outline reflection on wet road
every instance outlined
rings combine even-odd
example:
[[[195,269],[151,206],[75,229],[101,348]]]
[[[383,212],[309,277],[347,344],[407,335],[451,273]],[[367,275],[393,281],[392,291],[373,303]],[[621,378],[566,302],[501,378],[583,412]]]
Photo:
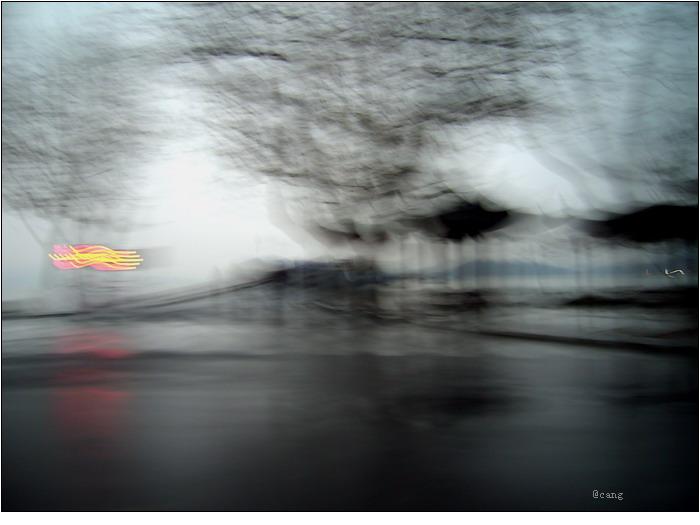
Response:
[[[698,504],[698,364],[696,356],[629,352],[528,341],[493,339],[402,324],[338,325],[328,329],[191,325],[160,322],[102,326],[63,323],[39,337],[4,338],[2,377],[3,510],[541,510],[693,510]],[[594,499],[592,491],[624,493],[623,501]]]

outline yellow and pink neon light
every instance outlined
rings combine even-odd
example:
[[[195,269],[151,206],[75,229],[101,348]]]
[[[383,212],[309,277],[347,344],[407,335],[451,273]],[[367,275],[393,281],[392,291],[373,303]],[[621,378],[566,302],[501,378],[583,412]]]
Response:
[[[63,270],[70,270],[90,267],[90,268],[101,271],[124,271],[136,269],[144,259],[134,250],[114,250],[101,245],[54,245],[53,250],[49,257],[56,268]]]

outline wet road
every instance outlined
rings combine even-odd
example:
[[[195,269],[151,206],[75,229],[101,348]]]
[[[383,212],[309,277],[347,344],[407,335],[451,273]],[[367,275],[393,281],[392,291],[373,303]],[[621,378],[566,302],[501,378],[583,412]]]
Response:
[[[2,506],[11,510],[698,510],[698,355],[667,355],[482,337],[397,323],[347,321],[313,326],[231,325],[178,322],[82,323],[59,321],[3,322],[2,403]],[[593,498],[593,491],[622,494],[622,500]]]

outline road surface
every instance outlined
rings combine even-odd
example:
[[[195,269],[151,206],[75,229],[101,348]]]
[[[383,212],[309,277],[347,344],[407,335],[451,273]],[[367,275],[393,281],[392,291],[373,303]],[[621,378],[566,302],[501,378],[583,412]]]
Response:
[[[233,323],[174,320],[103,322],[54,319],[3,322],[2,399],[2,510],[454,510],[698,510],[698,354],[625,351],[601,347],[487,337],[405,323],[347,317],[281,325],[259,322]],[[615,499],[593,497],[594,492],[616,495]]]

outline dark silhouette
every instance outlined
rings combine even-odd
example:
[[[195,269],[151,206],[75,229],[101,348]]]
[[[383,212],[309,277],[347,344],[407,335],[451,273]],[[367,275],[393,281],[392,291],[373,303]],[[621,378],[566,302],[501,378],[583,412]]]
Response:
[[[619,214],[605,220],[593,221],[587,221],[584,229],[592,236],[613,241],[624,241],[642,244],[657,243],[667,243],[667,264],[672,264],[678,260],[674,255],[678,250],[673,245],[679,241],[683,243],[683,249],[685,261],[685,274],[696,270],[694,266],[693,255],[697,248],[698,234],[698,206],[662,204],[647,207],[623,214]],[[668,271],[664,271],[668,277]]]
[[[467,238],[482,239],[486,233],[505,227],[513,218],[512,213],[506,210],[498,209],[494,210],[491,206],[485,206],[478,202],[474,203],[465,201],[460,199],[456,204],[439,212],[432,216],[409,219],[407,222],[414,228],[429,236],[446,242],[461,243]],[[445,267],[450,268],[450,262],[447,257],[448,245],[445,243]],[[460,274],[460,282],[462,281],[464,276]],[[455,261],[461,268],[460,261]]]
[[[588,228],[589,233],[595,237],[626,240],[642,243],[667,241],[676,239],[689,242],[698,240],[698,206],[683,206],[666,204],[650,206],[630,213],[617,215],[606,220],[596,221],[589,221]]]
[[[493,211],[484,207],[479,203],[462,202],[458,205],[427,219],[418,219],[415,223],[419,228],[443,239],[451,241],[462,242],[466,237],[477,239],[483,237],[486,232],[502,228],[511,216],[507,210],[499,210]]]

